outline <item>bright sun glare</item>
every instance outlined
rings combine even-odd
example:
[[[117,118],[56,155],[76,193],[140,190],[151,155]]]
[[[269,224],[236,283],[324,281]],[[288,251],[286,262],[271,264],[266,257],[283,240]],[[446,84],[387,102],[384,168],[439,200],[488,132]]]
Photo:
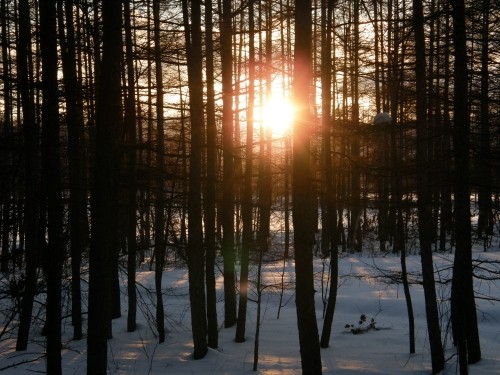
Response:
[[[270,128],[274,137],[283,137],[291,128],[294,115],[294,108],[291,102],[284,98],[278,98],[272,97],[263,109],[263,120],[265,128]]]

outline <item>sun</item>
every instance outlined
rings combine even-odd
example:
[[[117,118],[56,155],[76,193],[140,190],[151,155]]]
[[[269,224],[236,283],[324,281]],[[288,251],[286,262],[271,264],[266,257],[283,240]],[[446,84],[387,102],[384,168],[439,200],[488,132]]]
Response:
[[[272,97],[263,108],[262,115],[263,124],[266,128],[271,129],[273,137],[282,137],[289,133],[294,119],[294,107],[291,101],[283,97]]]

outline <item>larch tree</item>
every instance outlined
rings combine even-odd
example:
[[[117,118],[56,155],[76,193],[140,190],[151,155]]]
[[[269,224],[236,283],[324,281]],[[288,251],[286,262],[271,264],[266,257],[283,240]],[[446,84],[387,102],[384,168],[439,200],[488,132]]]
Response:
[[[127,79],[127,89],[125,98],[124,113],[124,132],[123,151],[125,162],[124,168],[125,182],[124,180],[126,201],[124,213],[125,219],[124,227],[127,247],[127,282],[128,300],[127,331],[131,332],[136,330],[137,304],[136,281],[135,275],[136,271],[137,243],[136,239],[137,228],[136,221],[137,200],[136,196],[137,188],[136,148],[137,142],[136,126],[135,85],[135,75],[133,61],[132,30],[132,26],[130,4],[131,0],[124,0],[125,55],[125,59]]]
[[[2,67],[4,76],[2,80],[3,87],[2,94],[3,110],[2,123],[0,127],[0,138],[6,142],[12,142],[13,127],[12,114],[13,110],[12,103],[12,83],[10,78],[11,72],[9,58],[11,51],[9,33],[8,18],[6,1],[0,2],[0,16],[1,50]],[[11,254],[9,243],[11,206],[13,209],[14,203],[12,197],[13,186],[11,186],[9,179],[3,178],[0,184],[0,193],[1,227],[0,225],[1,237],[0,244],[1,248],[0,265],[0,272],[7,273],[9,269],[9,258]],[[2,158],[4,154],[2,151]]]
[[[292,193],[296,286],[296,308],[302,369],[302,373],[310,375],[322,373],[320,346],[316,317],[314,296],[315,294],[313,274],[313,246],[314,234],[313,221],[311,217],[311,208],[313,201],[312,181],[311,170],[310,143],[312,127],[311,98],[312,66],[312,5],[310,0],[295,0],[295,30],[296,34],[294,56],[293,91],[294,102],[296,107],[295,121],[293,126]]]
[[[122,17],[121,0],[109,0],[102,3],[103,41],[103,51],[100,69],[101,74],[97,95],[94,171],[92,190],[91,210],[92,220],[92,234],[89,258],[89,296],[87,354],[87,375],[105,375],[107,371],[107,340],[110,333],[110,309],[111,263],[114,241],[113,235],[115,226],[112,213],[115,209],[113,197],[116,191],[116,150],[122,118],[121,103],[121,85]]]
[[[61,329],[62,303],[61,294],[63,265],[64,261],[63,226],[63,210],[61,184],[61,177],[60,134],[58,81],[57,77],[58,69],[56,6],[56,0],[41,0],[39,4],[40,20],[40,46],[42,66],[42,173],[43,177],[42,184],[46,201],[47,217],[47,242],[42,251],[43,267],[47,285],[46,321],[47,347],[47,373],[56,375],[62,374],[61,359]]]
[[[481,180],[478,191],[479,219],[478,217],[478,237],[482,238],[484,233],[486,239],[493,234],[492,197],[492,182],[490,133],[489,109],[491,105],[489,97],[490,78],[489,69],[489,63],[490,59],[489,55],[490,29],[490,0],[482,0],[482,7],[481,54],[481,84],[480,125],[480,160],[479,167]]]
[[[72,291],[71,308],[73,331],[73,337],[76,341],[83,337],[82,329],[81,262],[82,254],[86,244],[87,218],[85,179],[85,155],[83,150],[85,145],[81,85],[77,75],[74,21],[73,15],[74,9],[74,0],[57,0],[60,39],[64,89],[66,104],[66,123],[68,135],[68,154],[70,190],[69,213],[71,260],[72,279],[71,284]]]
[[[25,200],[24,225],[25,237],[25,287],[22,297],[17,340],[16,345],[16,350],[27,350],[37,280],[37,269],[39,265],[41,228],[40,217],[40,162],[38,158],[40,147],[39,140],[39,129],[36,119],[32,77],[33,77],[32,50],[32,43],[30,25],[30,9],[28,0],[19,0],[19,37],[17,43],[17,54],[18,84],[21,102],[21,108],[23,121],[22,125],[25,163],[24,170]]]
[[[321,20],[322,30],[322,48],[321,52],[322,66],[322,80],[321,84],[322,94],[322,129],[324,182],[323,191],[325,203],[325,212],[323,212],[322,235],[326,237],[323,241],[324,245],[329,252],[330,256],[330,276],[329,295],[325,312],[320,344],[323,349],[329,346],[331,332],[337,296],[338,276],[338,239],[336,227],[337,219],[337,208],[335,202],[335,196],[336,192],[335,183],[333,176],[332,153],[332,133],[333,127],[332,104],[332,36],[334,0],[322,0],[321,6],[322,12]]]
[[[417,165],[418,223],[423,282],[427,324],[431,353],[432,373],[437,374],[443,370],[445,361],[442,343],[436,292],[432,254],[432,228],[431,195],[428,184],[429,174],[429,145],[426,103],[426,79],[424,25],[423,8],[422,1],[413,0],[413,25],[415,37],[415,50],[416,58],[415,63],[417,99],[416,103],[417,127]]]
[[[245,342],[246,321],[248,298],[249,256],[252,252],[253,248],[253,191],[252,186],[253,164],[253,137],[254,115],[255,93],[255,53],[254,36],[255,32],[254,11],[254,0],[250,0],[248,7],[248,27],[249,37],[248,46],[249,50],[248,95],[247,124],[245,166],[242,209],[242,218],[243,226],[242,241],[240,287],[237,326],[235,340],[237,342]]]
[[[223,108],[222,120],[223,166],[222,196],[224,197],[221,204],[222,242],[222,250],[224,265],[224,295],[225,315],[224,326],[227,328],[232,327],[237,322],[236,299],[235,269],[234,206],[234,159],[233,142],[234,124],[233,117],[232,60],[232,0],[222,0],[221,43],[222,96]]]
[[[203,64],[201,18],[201,0],[191,0],[191,24],[189,20],[189,14],[187,0],[183,0],[184,25],[186,42],[189,90],[189,97],[191,128],[191,147],[189,169],[188,214],[189,221],[188,234],[187,258],[189,274],[189,288],[191,312],[191,320],[194,348],[194,359],[202,359],[208,351],[207,340],[207,324],[205,290],[205,271],[202,218],[202,191],[201,187],[202,171],[202,157],[205,127],[203,105]]]
[[[153,0],[154,36],[154,52],[155,66],[156,88],[156,114],[157,128],[156,151],[156,168],[157,170],[155,192],[155,255],[156,259],[155,276],[156,300],[156,321],[159,338],[158,339],[160,343],[165,341],[164,313],[163,300],[162,281],[163,269],[165,264],[166,248],[165,223],[165,185],[163,173],[164,167],[165,140],[164,129],[164,103],[162,63],[162,53],[160,33],[160,6],[161,0]]]
[[[352,161],[352,172],[350,184],[351,200],[351,213],[349,227],[348,239],[350,251],[362,252],[362,224],[361,215],[362,211],[361,202],[361,185],[360,166],[358,162],[360,154],[360,141],[358,136],[354,135],[351,140],[350,150]],[[353,0],[353,45],[351,49],[351,97],[352,101],[351,114],[352,125],[356,131],[360,123],[359,114],[359,69],[360,35],[359,30],[360,20],[359,16],[360,10],[360,0]]]
[[[213,19],[212,0],[205,0],[205,31],[206,61],[205,65],[206,73],[206,85],[207,89],[206,114],[207,120],[206,131],[207,153],[206,157],[207,169],[206,197],[205,202],[205,249],[206,265],[205,269],[206,275],[207,319],[208,346],[212,348],[218,348],[217,302],[215,272],[216,242],[216,196],[217,174],[217,130],[215,112],[214,63]]]
[[[460,373],[462,375],[468,374],[468,364],[476,363],[481,359],[481,355],[473,282],[472,246],[471,237],[469,157],[470,141],[470,123],[468,105],[468,63],[466,45],[465,12],[464,0],[453,0],[452,4],[453,24],[454,60],[454,117],[453,134],[455,169],[454,190],[454,202],[456,247],[454,260],[451,299],[451,317],[454,342],[457,348]]]

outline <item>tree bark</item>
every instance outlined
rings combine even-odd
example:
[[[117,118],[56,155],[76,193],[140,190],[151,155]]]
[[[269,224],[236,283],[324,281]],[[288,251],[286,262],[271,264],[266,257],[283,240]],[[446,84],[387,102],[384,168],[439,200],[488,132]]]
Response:
[[[191,309],[191,319],[194,348],[194,359],[204,358],[208,350],[207,341],[207,323],[205,293],[203,232],[202,225],[201,181],[202,175],[202,147],[204,140],[203,82],[202,75],[202,44],[201,21],[201,0],[191,0],[191,28],[189,21],[187,0],[183,0],[184,25],[187,50],[188,73],[190,102],[191,134],[191,145],[189,177],[188,215],[189,219],[188,232],[188,243],[187,252],[189,275],[189,286]]]
[[[137,206],[137,201],[136,194],[137,190],[136,163],[136,146],[137,142],[136,127],[135,92],[135,78],[133,62],[132,37],[132,27],[130,6],[131,0],[124,0],[124,20],[126,51],[127,87],[127,92],[125,104],[124,135],[125,176],[125,194],[126,198],[125,213],[125,234],[127,246],[127,283],[128,299],[127,332],[135,331],[136,327],[137,303],[136,280],[137,234],[136,216]]]
[[[118,132],[121,122],[121,85],[120,81],[121,69],[120,65],[122,49],[121,26],[121,0],[109,0],[102,3],[103,31],[103,53],[97,100],[96,119],[95,154],[94,178],[92,196],[92,235],[89,259],[89,314],[87,348],[87,375],[105,375],[107,371],[107,341],[110,331],[110,298],[111,272],[110,265],[114,242],[114,231],[115,227],[111,213],[116,209],[113,198],[116,191],[116,143],[119,136]]]
[[[249,40],[248,44],[249,52],[248,97],[247,120],[246,150],[245,163],[244,188],[242,210],[243,231],[242,238],[242,243],[240,283],[239,303],[237,324],[235,342],[245,342],[245,334],[248,297],[248,283],[249,255],[253,249],[253,219],[252,215],[253,207],[252,177],[253,171],[253,138],[254,116],[255,90],[255,54],[254,35],[255,31],[254,18],[254,0],[250,0],[248,7],[248,25]]]
[[[441,338],[441,333],[436,295],[432,254],[432,229],[431,196],[428,183],[429,170],[429,162],[428,158],[429,146],[426,112],[426,80],[425,59],[424,22],[422,1],[413,0],[413,24],[415,35],[416,71],[416,79],[417,101],[416,105],[417,115],[417,183],[419,226],[419,234],[423,282],[427,324],[431,353],[432,373],[437,374],[443,370],[445,362]]]
[[[40,225],[40,166],[39,155],[40,147],[38,139],[39,135],[39,130],[36,120],[35,114],[34,97],[32,89],[33,83],[29,80],[33,75],[31,49],[32,43],[30,25],[30,9],[28,0],[19,0],[19,34],[17,54],[18,80],[18,85],[20,93],[23,121],[24,159],[25,157],[24,181],[25,187],[24,220],[23,224],[25,233],[25,257],[26,261],[25,272],[25,289],[22,297],[20,319],[16,346],[16,350],[27,350],[34,299],[37,281],[37,270],[39,263],[40,234],[41,230]]]
[[[321,374],[322,370],[319,338],[315,310],[313,268],[313,251],[314,229],[312,224],[311,211],[313,200],[310,152],[310,141],[312,121],[310,95],[312,75],[312,52],[311,48],[312,32],[312,22],[311,17],[312,9],[311,0],[295,0],[295,18],[296,32],[293,85],[294,100],[297,110],[294,123],[293,158],[293,185],[292,190],[296,286],[296,306],[302,369],[302,374]]]
[[[451,299],[451,315],[454,340],[457,347],[460,372],[463,375],[468,373],[468,363],[476,363],[481,359],[481,355],[473,283],[472,251],[471,236],[470,190],[469,181],[470,123],[468,105],[468,81],[465,20],[465,6],[463,0],[454,0],[453,5],[453,40],[455,49],[454,72],[454,129],[453,134],[455,169],[454,193],[455,207],[455,224],[456,246],[453,273]]]
[[[332,31],[334,0],[322,0],[322,85],[322,114],[323,150],[324,184],[324,199],[326,203],[324,208],[326,212],[323,213],[322,235],[328,238],[323,241],[327,248],[323,251],[330,254],[330,279],[329,294],[325,314],[320,343],[321,347],[325,348],[329,346],[331,331],[334,315],[337,296],[338,278],[338,239],[336,227],[337,221],[337,208],[335,202],[335,197],[336,191],[333,177],[332,154],[332,148],[331,141],[333,126],[333,118],[331,114],[332,100],[332,71],[331,67],[332,63],[331,51],[332,41]]]
[[[483,16],[481,50],[481,74],[480,129],[480,157],[479,164],[480,182],[478,194],[479,215],[478,222],[478,237],[482,238],[484,233],[486,235],[485,244],[487,237],[493,234],[492,197],[491,151],[490,140],[490,132],[489,109],[491,105],[489,97],[489,32],[490,0],[482,0],[482,6]],[[484,248],[486,251],[486,244]]]
[[[222,245],[222,249],[224,260],[224,287],[225,319],[224,324],[226,328],[232,327],[237,322],[235,280],[234,218],[234,178],[233,145],[233,108],[232,71],[232,19],[231,0],[222,0],[221,54],[223,114],[222,122],[223,134],[223,185],[222,190],[221,219],[223,232]]]
[[[215,114],[214,66],[214,58],[212,8],[212,0],[206,0],[205,5],[206,32],[205,36],[206,54],[206,74],[207,96],[206,110],[207,114],[207,172],[205,221],[206,273],[206,281],[208,340],[208,346],[212,348],[218,348],[218,336],[216,283],[215,276],[216,236],[216,195],[217,173],[217,132]]]
[[[160,344],[165,341],[164,313],[162,283],[162,277],[165,260],[166,251],[165,224],[165,185],[163,175],[165,145],[164,140],[163,88],[162,63],[160,29],[160,6],[161,0],[153,0],[154,36],[155,69],[156,87],[156,108],[157,130],[156,161],[157,174],[156,179],[155,220],[155,254],[156,258],[155,273],[156,303],[156,321]]]
[[[58,66],[56,19],[56,0],[41,0],[39,4],[40,20],[40,47],[42,63],[42,93],[43,97],[42,112],[42,163],[44,195],[47,200],[47,245],[44,249],[43,256],[44,271],[47,282],[47,300],[46,315],[47,341],[47,373],[56,375],[62,374],[61,359],[61,299],[62,271],[64,259],[64,249],[62,237],[63,227],[63,210],[61,194],[61,177],[59,109],[58,102],[58,82],[57,78]]]
[[[63,68],[63,77],[67,110],[66,117],[68,136],[69,177],[70,185],[69,219],[70,229],[71,260],[72,278],[71,286],[72,290],[72,313],[73,337],[76,341],[82,338],[82,315],[80,275],[81,255],[87,242],[86,236],[87,216],[84,175],[85,160],[84,156],[83,115],[81,85],[77,78],[74,24],[73,15],[74,8],[73,0],[58,0],[59,31],[61,47],[61,53]]]

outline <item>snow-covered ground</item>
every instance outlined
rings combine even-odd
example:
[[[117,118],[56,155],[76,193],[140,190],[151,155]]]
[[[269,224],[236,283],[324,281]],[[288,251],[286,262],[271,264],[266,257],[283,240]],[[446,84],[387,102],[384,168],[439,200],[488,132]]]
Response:
[[[330,347],[322,350],[323,373],[344,375],[367,374],[430,374],[430,359],[425,319],[422,288],[419,284],[420,257],[412,254],[407,260],[411,280],[418,282],[410,286],[415,316],[416,354],[409,355],[408,319],[402,285],[391,281],[389,275],[396,275],[400,268],[400,258],[392,255],[376,257],[350,255],[341,258],[339,265],[340,282]],[[153,331],[154,293],[145,293],[147,288],[154,292],[154,273],[146,268],[137,272],[138,290],[142,296],[139,305],[139,329],[133,333],[126,333],[126,284],[123,285],[123,317],[113,322],[113,338],[108,342],[109,374],[232,374],[252,374],[256,317],[256,303],[250,301],[247,322],[247,342],[234,343],[235,328],[220,328],[219,349],[210,351],[204,359],[194,361],[192,355],[187,270],[181,267],[167,269],[164,273],[164,299],[168,333],[166,341],[159,345]],[[258,370],[262,374],[301,374],[294,296],[294,284],[293,259],[286,262],[280,260],[264,264],[262,310]],[[492,296],[497,302],[477,298],[479,326],[483,358],[481,362],[471,366],[471,374],[500,374],[500,281],[477,280],[476,292],[483,297]],[[15,338],[3,337],[0,343],[0,368],[6,374],[22,374],[45,372],[44,358],[36,359],[44,353],[44,339],[36,334],[27,352],[14,352]],[[64,374],[86,374],[86,340],[71,341],[71,325],[65,321],[64,330],[65,339],[63,357]],[[319,329],[321,333],[324,285],[321,281],[323,266],[322,259],[316,259],[316,305]],[[450,284],[438,283],[443,332],[449,330],[448,317]],[[375,320],[377,329],[354,335],[345,328],[346,323],[357,325],[362,313]],[[443,281],[450,277],[451,255],[435,255],[436,277]],[[458,374],[456,357],[450,343],[449,334],[443,334],[448,362],[444,374]],[[473,257],[500,262],[500,251],[487,253],[477,252]],[[223,325],[222,277],[218,278],[220,298],[218,303],[219,325]],[[282,273],[284,269],[284,298],[280,298]],[[250,274],[255,276],[256,270],[254,265]],[[255,289],[249,298],[256,299]],[[495,268],[498,273],[500,265],[496,263]]]

